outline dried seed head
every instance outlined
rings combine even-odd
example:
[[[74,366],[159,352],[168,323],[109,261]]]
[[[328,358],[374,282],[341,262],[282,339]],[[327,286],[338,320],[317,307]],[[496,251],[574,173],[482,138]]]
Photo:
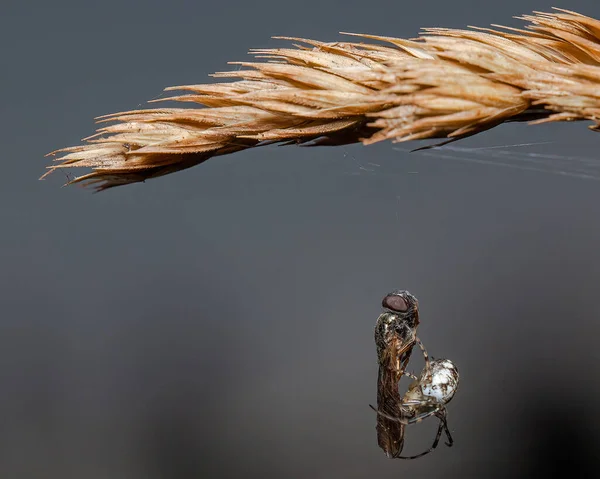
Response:
[[[290,39],[310,45],[287,48],[256,50],[252,52],[263,61],[238,63],[240,70],[214,74],[215,78],[238,79],[232,82],[172,87],[166,89],[185,91],[182,95],[161,99],[177,101],[190,107],[137,110],[100,117],[99,122],[114,122],[100,129],[82,145],[55,151],[51,155],[59,154],[49,172],[60,168],[87,167],[93,172],[70,181],[94,185],[98,190],[141,181],[189,168],[211,158],[274,142],[288,144],[335,145],[362,142],[366,145],[384,140],[403,141],[432,138],[460,139],[491,128],[506,121],[531,121],[540,122],[586,120],[595,121],[594,130],[600,128],[600,21],[570,11],[557,9],[557,13],[536,13],[522,18],[530,23],[529,30],[506,29],[502,31],[487,29],[460,30],[439,28],[426,29],[416,41],[362,34],[357,36],[388,44],[339,42],[327,43],[303,39]]]

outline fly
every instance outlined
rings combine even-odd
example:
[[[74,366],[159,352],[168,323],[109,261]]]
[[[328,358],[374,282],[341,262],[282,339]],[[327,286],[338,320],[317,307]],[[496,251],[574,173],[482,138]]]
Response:
[[[404,374],[414,346],[417,340],[416,334],[419,321],[418,300],[406,290],[397,290],[386,295],[381,302],[385,311],[378,317],[375,329],[375,340],[379,364],[377,386],[377,410],[379,411],[376,428],[379,447],[391,458],[399,458],[404,446],[404,438],[405,424],[395,419],[402,416],[402,399],[398,388],[400,380]]]

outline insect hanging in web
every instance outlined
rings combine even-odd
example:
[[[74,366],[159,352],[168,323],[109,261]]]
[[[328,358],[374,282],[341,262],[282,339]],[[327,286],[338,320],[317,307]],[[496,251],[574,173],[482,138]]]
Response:
[[[395,458],[400,457],[404,444],[405,424],[396,420],[404,414],[401,408],[402,402],[398,387],[400,380],[404,374],[417,338],[416,334],[419,321],[418,300],[406,290],[396,290],[386,295],[382,301],[382,305],[385,310],[377,319],[374,337],[377,349],[378,361],[377,398],[377,409],[380,413],[377,417],[376,427],[378,444],[388,457]]]
[[[419,378],[410,373],[404,371],[404,375],[411,377],[413,381],[397,406],[400,414],[393,416],[371,405],[370,407],[383,417],[390,421],[394,421],[404,426],[420,422],[429,417],[435,415],[439,420],[439,427],[432,446],[422,453],[412,456],[400,456],[399,454],[393,457],[405,459],[415,459],[423,456],[433,451],[437,447],[443,430],[448,440],[445,445],[452,447],[453,440],[447,424],[447,415],[446,406],[453,398],[457,390],[459,382],[459,371],[452,361],[445,359],[429,360],[427,352],[418,338],[417,343],[422,350],[426,363]]]

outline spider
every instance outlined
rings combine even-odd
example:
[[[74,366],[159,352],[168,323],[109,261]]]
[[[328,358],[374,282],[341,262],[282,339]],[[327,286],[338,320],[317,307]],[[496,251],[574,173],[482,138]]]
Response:
[[[410,424],[421,422],[428,417],[435,415],[440,421],[437,433],[431,447],[422,453],[414,456],[400,456],[400,451],[391,457],[405,459],[415,459],[423,456],[433,451],[437,447],[443,430],[446,434],[448,441],[446,445],[451,448],[453,440],[447,424],[447,414],[445,406],[450,402],[457,390],[459,381],[459,375],[457,367],[449,359],[434,359],[430,361],[426,351],[420,340],[416,337],[416,342],[422,350],[425,360],[425,365],[419,377],[407,372],[402,373],[414,379],[397,406],[401,413],[394,416],[372,406],[369,407],[388,420],[396,422],[404,426]],[[378,394],[378,406],[380,404]]]

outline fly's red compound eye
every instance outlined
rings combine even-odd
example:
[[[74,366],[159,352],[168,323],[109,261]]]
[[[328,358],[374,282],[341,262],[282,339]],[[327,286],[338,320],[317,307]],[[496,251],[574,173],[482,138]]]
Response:
[[[405,299],[400,296],[391,294],[384,297],[382,302],[382,306],[392,311],[402,313],[408,311],[409,307]]]

